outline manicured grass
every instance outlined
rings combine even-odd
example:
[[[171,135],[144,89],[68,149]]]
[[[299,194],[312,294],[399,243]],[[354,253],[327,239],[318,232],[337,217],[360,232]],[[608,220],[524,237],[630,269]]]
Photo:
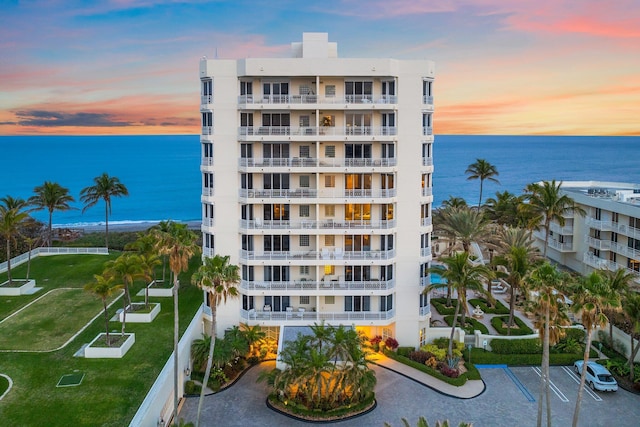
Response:
[[[9,385],[9,381],[6,377],[2,376],[0,376],[0,397],[8,389]]]
[[[81,289],[75,288],[71,289],[54,289],[10,318],[0,323],[0,336],[4,337],[0,343],[0,350],[41,351],[48,351],[53,350],[61,346],[67,341],[95,316],[103,311],[102,303],[96,297]]]
[[[514,316],[514,324],[511,329],[511,335],[513,336],[530,335],[534,333],[532,329],[525,324],[518,316]],[[500,335],[507,335],[508,331],[507,324],[510,316],[497,316],[491,319],[491,323],[492,325]]]
[[[478,321],[472,317],[465,317],[465,325],[464,329],[466,333],[473,334],[473,330],[479,330],[483,334],[489,334],[488,328],[483,324]],[[453,315],[443,317],[448,326],[452,326],[453,320]],[[457,327],[462,327],[460,323],[462,317],[460,315],[458,318],[458,322],[456,323]]]
[[[152,298],[151,301],[162,303],[162,310],[152,324],[127,324],[126,331],[136,333],[136,343],[123,359],[89,359],[72,357],[84,343],[88,343],[104,330],[104,319],[100,316],[83,332],[62,350],[49,353],[14,353],[0,352],[0,370],[13,379],[14,387],[0,404],[0,424],[7,427],[66,426],[127,426],[173,350],[173,300],[169,298]],[[113,257],[86,255],[39,257],[40,278],[49,277],[49,282],[41,282],[50,288],[70,286],[80,287],[91,280],[93,273],[101,273],[103,263]],[[202,302],[202,292],[189,284],[191,274],[201,262],[197,256],[192,261],[190,271],[180,276],[180,330],[182,334]],[[72,372],[81,372],[85,374],[82,384],[76,387],[55,388],[61,376]],[[121,304],[115,304],[109,312],[110,318]],[[119,329],[119,322],[112,322],[112,329]],[[143,301],[140,296],[135,301]],[[83,278],[76,278],[76,273]]]
[[[119,252],[108,255],[59,255],[34,258],[31,263],[30,279],[36,279],[36,286],[44,289],[32,295],[10,296],[0,297],[0,321],[9,315],[30,302],[38,298],[49,290],[59,288],[80,288],[93,280],[93,274],[101,273],[104,265],[107,261],[117,258]],[[27,263],[12,268],[12,277],[17,279],[26,278]],[[7,281],[7,272],[0,274],[0,282]]]
[[[495,307],[490,307],[486,304],[488,303],[486,299],[478,298],[468,299],[468,303],[473,307],[479,306],[481,310],[485,313],[490,314],[509,314],[509,309],[502,304],[502,302],[496,299],[495,302]]]

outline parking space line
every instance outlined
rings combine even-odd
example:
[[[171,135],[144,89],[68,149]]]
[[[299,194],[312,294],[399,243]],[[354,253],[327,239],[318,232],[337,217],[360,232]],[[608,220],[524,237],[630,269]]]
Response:
[[[475,365],[476,368],[481,369],[502,369],[505,373],[522,393],[529,402],[535,402],[535,398],[528,390],[525,385],[521,383],[514,373],[511,371],[507,365]]]
[[[573,370],[566,366],[561,367],[565,373],[570,376],[575,383],[578,384],[580,383],[580,378]],[[586,383],[585,382],[584,388],[583,386],[584,391],[598,402],[603,401],[603,399],[588,387]]]
[[[549,386],[552,391],[557,395],[562,402],[569,402],[569,400],[559,388],[549,379]],[[541,371],[539,367],[532,367],[532,368],[536,374],[541,377]]]

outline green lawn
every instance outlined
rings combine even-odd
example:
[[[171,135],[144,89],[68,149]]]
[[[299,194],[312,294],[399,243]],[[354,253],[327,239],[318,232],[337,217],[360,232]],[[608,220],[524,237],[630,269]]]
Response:
[[[56,289],[50,291],[45,295],[40,292],[42,298],[37,300],[13,316],[0,323],[0,334],[3,338],[0,342],[0,350],[43,351],[55,350],[65,343],[96,315],[103,312],[102,302],[90,293],[78,288]]]
[[[163,306],[161,312],[152,324],[127,324],[127,331],[136,333],[136,343],[123,359],[89,359],[72,357],[75,352],[104,330],[104,319],[100,317],[66,347],[52,353],[14,353],[0,352],[0,371],[13,379],[14,387],[0,404],[0,423],[3,427],[54,426],[127,426],[171,353],[173,345],[173,311],[171,298],[150,298],[154,302],[160,302]],[[51,289],[62,287],[81,287],[91,279],[93,274],[101,272],[103,263],[116,256],[72,255],[36,258],[33,263],[31,276],[37,279],[37,285],[46,287],[39,295],[24,297],[0,297],[0,319],[4,317]],[[200,261],[197,257],[192,260],[190,272],[180,277],[180,325],[181,333],[185,330],[202,301],[202,292],[190,284],[190,273],[196,269]],[[84,372],[85,376],[80,386],[55,388],[62,375]],[[13,270],[16,278],[25,277],[24,265]],[[120,323],[111,321],[110,330],[119,329]],[[116,303],[109,312],[110,318],[120,306]],[[20,304],[3,300],[21,300]],[[144,297],[135,297],[135,301],[142,301]],[[142,289],[142,282],[135,289]]]

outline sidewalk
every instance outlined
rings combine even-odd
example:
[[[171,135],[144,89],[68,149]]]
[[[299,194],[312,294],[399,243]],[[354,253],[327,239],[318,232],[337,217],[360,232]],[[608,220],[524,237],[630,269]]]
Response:
[[[449,384],[425,373],[396,361],[380,353],[371,353],[368,358],[371,362],[411,379],[428,387],[435,391],[448,396],[461,399],[470,399],[478,396],[485,391],[485,383],[481,380],[468,380],[465,385],[458,387]]]

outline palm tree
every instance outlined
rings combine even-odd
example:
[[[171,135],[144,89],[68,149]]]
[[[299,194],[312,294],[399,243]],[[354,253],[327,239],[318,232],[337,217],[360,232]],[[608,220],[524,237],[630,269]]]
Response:
[[[597,327],[604,327],[607,322],[607,318],[603,312],[606,309],[614,309],[620,307],[620,295],[613,291],[608,283],[598,271],[594,271],[589,275],[583,278],[577,286],[575,286],[572,296],[573,302],[572,310],[580,315],[581,322],[585,328],[586,334],[586,345],[583,359],[584,361],[573,419],[573,427],[577,427],[583,391],[585,383],[587,369],[586,369],[589,358],[591,343],[591,337],[593,330]]]
[[[256,353],[255,344],[259,342],[266,337],[266,332],[262,331],[259,325],[250,326],[246,324],[242,324],[241,326],[246,338],[249,345],[249,356],[253,356],[257,354]]]
[[[491,240],[489,246],[497,251],[497,256],[494,260],[497,265],[501,265],[505,267],[507,271],[507,275],[506,280],[509,284],[509,308],[510,312],[508,324],[508,330],[507,335],[510,335],[514,317],[516,292],[521,286],[525,278],[532,268],[534,264],[540,257],[538,249],[534,247],[530,234],[527,230],[520,228],[507,228],[499,227],[496,234]]]
[[[103,303],[105,323],[106,342],[107,346],[111,346],[109,334],[109,321],[107,301],[113,294],[117,290],[121,288],[121,285],[115,285],[114,283],[115,279],[111,276],[107,275],[96,275],[94,277],[94,281],[84,286],[84,289],[92,293],[101,299]]]
[[[192,283],[197,285],[207,293],[212,314],[212,319],[210,331],[211,342],[207,364],[197,412],[196,427],[199,425],[201,409],[204,399],[204,394],[208,379],[210,374],[215,343],[215,338],[217,323],[217,307],[222,303],[226,303],[227,299],[238,297],[239,293],[236,286],[240,279],[238,266],[229,264],[230,256],[223,256],[217,255],[212,258],[207,257],[196,273],[192,277]]]
[[[178,301],[179,279],[179,274],[188,269],[189,260],[198,253],[197,236],[193,231],[189,230],[186,224],[182,224],[169,221],[167,224],[167,231],[160,229],[151,230],[156,242],[156,249],[160,255],[167,255],[169,258],[169,264],[173,277],[174,320],[174,398],[173,419],[177,419],[178,401],[178,375],[179,371],[178,360],[179,326],[179,308]]]
[[[35,187],[34,190],[35,195],[28,199],[28,203],[33,206],[36,211],[47,209],[49,215],[48,218],[48,222],[47,245],[51,247],[52,241],[52,216],[54,211],[65,211],[75,209],[69,205],[76,200],[69,194],[68,189],[55,182],[45,181],[43,185]]]
[[[141,269],[142,271],[140,277],[144,279],[148,282],[154,279],[156,266],[160,264],[161,262],[158,257],[158,256],[152,253],[141,253],[139,256]],[[149,304],[149,288],[145,283],[145,307],[148,308]]]
[[[459,197],[449,196],[449,199],[444,200],[442,203],[442,208],[452,207],[456,208],[467,207],[467,203],[464,199]]]
[[[130,288],[135,280],[146,277],[146,273],[143,268],[142,258],[139,255],[131,253],[124,253],[115,260],[110,261],[106,263],[106,275],[113,277],[116,281],[120,281],[120,285],[124,290],[122,321],[122,336],[125,332],[126,316],[127,311],[132,309],[131,304]]]
[[[469,255],[465,252],[460,252],[449,257],[443,258],[442,261],[447,268],[443,270],[440,268],[436,269],[432,267],[429,272],[436,272],[446,279],[447,283],[432,284],[425,288],[424,293],[427,294],[433,290],[448,286],[452,289],[456,290],[458,296],[450,335],[448,351],[448,357],[452,359],[453,349],[453,341],[457,319],[461,309],[463,313],[462,319],[464,323],[464,313],[466,313],[466,290],[473,290],[485,293],[483,286],[482,280],[490,274],[490,270],[486,267],[482,265],[472,265],[469,261]]]
[[[85,205],[82,211],[83,212],[97,204],[99,200],[104,200],[105,204],[105,246],[108,250],[108,220],[111,213],[111,202],[113,197],[129,196],[129,192],[125,185],[120,182],[119,178],[115,177],[110,177],[106,172],[101,175],[94,178],[94,185],[82,189],[80,193],[80,199]]]
[[[484,205],[483,210],[488,219],[498,224],[513,227],[520,227],[525,225],[522,220],[522,216],[519,210],[519,206],[523,201],[523,196],[518,196],[508,191],[496,192],[495,198],[488,198]]]
[[[464,252],[469,253],[472,241],[482,243],[487,239],[488,221],[482,213],[465,206],[466,207],[454,207],[441,209],[437,217],[434,217],[434,227],[444,234],[450,241],[461,244]]]
[[[480,179],[480,193],[478,205],[478,211],[482,204],[483,182],[486,180],[488,180],[499,184],[499,180],[495,177],[499,175],[499,173],[494,165],[493,165],[484,159],[476,159],[476,162],[469,165],[465,172],[468,176],[467,180],[471,180]]]
[[[2,204],[0,207],[0,235],[5,239],[6,243],[7,269],[8,280],[9,284],[12,282],[11,271],[11,244],[17,244],[17,237],[20,232],[20,226],[28,217],[28,213],[23,211],[18,207],[14,207],[8,208],[6,204]]]
[[[634,381],[634,361],[637,354],[640,349],[640,339],[634,347],[634,333],[640,333],[640,294],[628,292],[623,302],[623,309],[625,314],[631,325],[630,338],[630,354],[628,360],[630,371],[629,377],[630,381]]]
[[[529,184],[525,189],[525,198],[528,203],[521,205],[522,209],[531,215],[532,227],[537,228],[541,222],[545,232],[543,258],[546,254],[550,232],[550,225],[552,221],[557,221],[561,227],[565,227],[565,215],[572,213],[584,216],[586,213],[582,208],[578,206],[572,198],[561,192],[562,181],[558,183],[554,180]]]
[[[542,426],[543,398],[546,394],[547,418],[547,425],[551,427],[550,387],[549,370],[549,352],[551,341],[555,339],[561,334],[556,328],[561,324],[565,322],[563,312],[564,298],[562,292],[568,279],[567,275],[562,273],[554,266],[546,262],[533,270],[527,279],[533,290],[538,294],[536,299],[530,305],[537,318],[536,322],[543,346],[540,392],[538,406],[537,423],[538,427]]]
[[[634,281],[635,275],[629,272],[625,269],[619,269],[615,270],[602,270],[601,273],[611,290],[620,295],[626,295],[630,286]],[[620,310],[606,310],[605,313],[607,315],[609,326],[609,343],[612,350],[614,348],[613,339],[613,318],[614,312]]]

